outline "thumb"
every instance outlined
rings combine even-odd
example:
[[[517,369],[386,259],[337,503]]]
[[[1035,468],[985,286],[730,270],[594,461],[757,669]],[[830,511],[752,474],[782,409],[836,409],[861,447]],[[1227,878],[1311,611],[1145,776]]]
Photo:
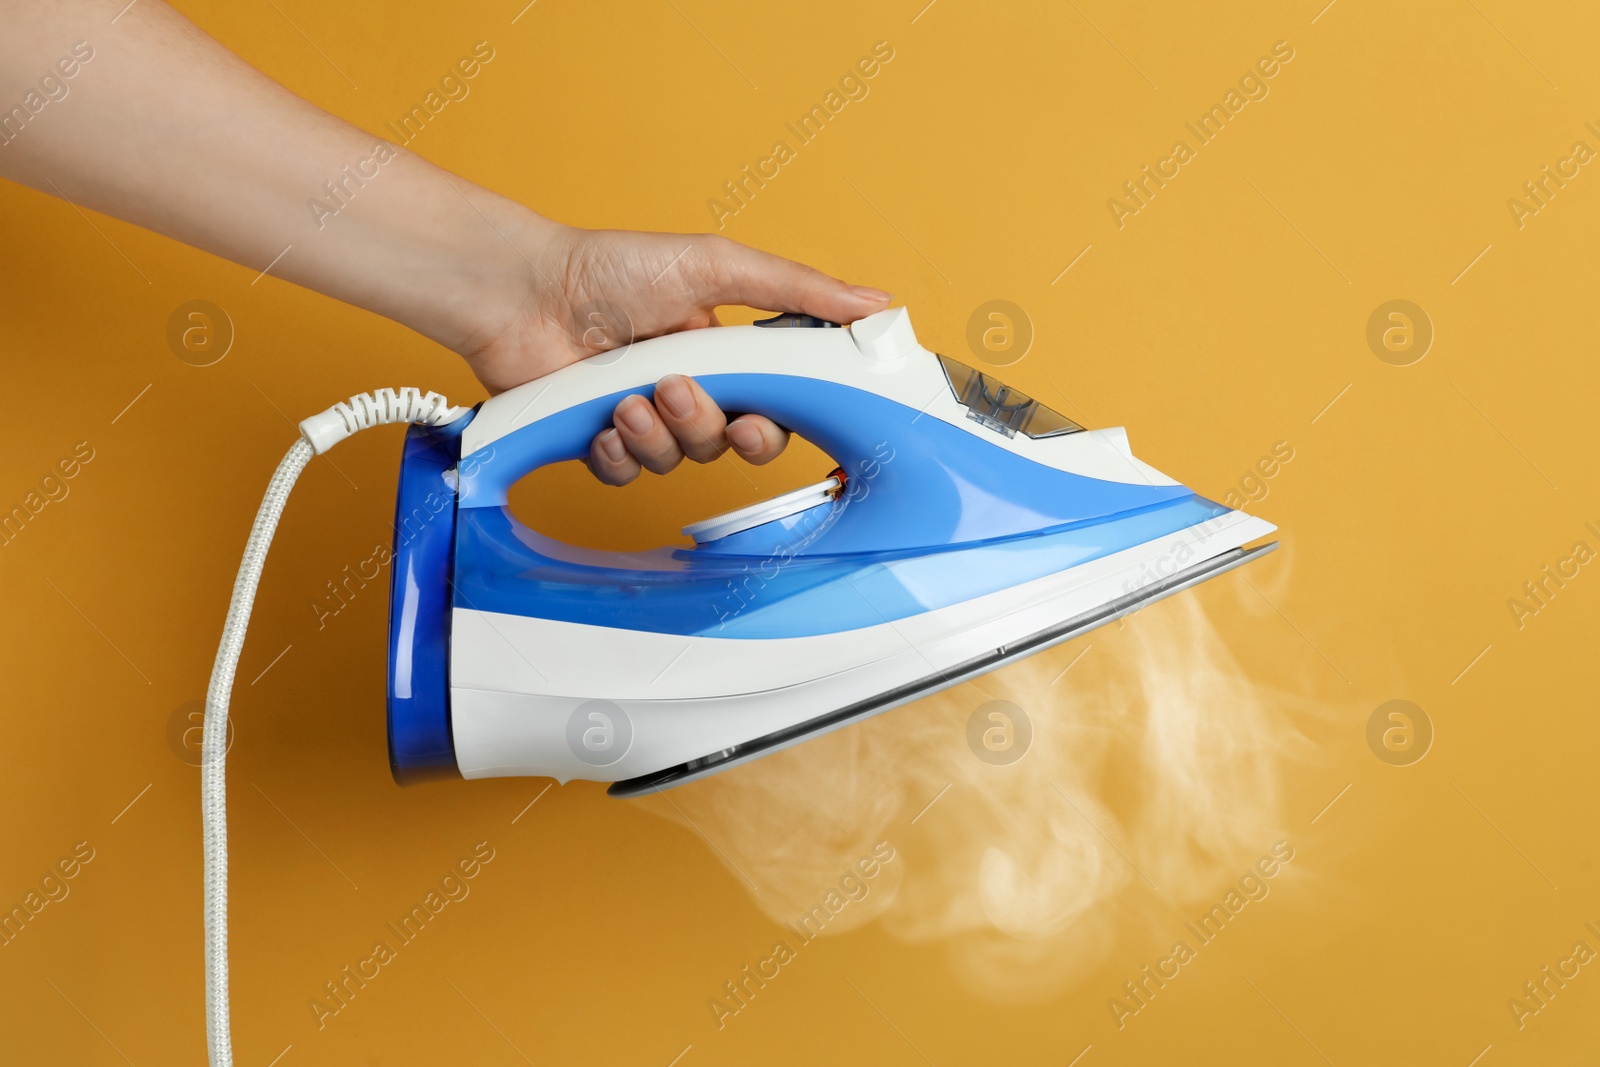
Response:
[[[707,275],[711,283],[700,295],[711,305],[731,304],[783,312],[802,313],[833,322],[848,323],[886,308],[893,297],[888,293],[871,287],[851,285],[802,264],[755,249],[715,235],[706,242]]]

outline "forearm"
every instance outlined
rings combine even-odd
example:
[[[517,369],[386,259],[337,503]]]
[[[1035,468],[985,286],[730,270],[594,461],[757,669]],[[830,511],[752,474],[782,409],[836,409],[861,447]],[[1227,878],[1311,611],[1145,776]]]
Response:
[[[322,111],[252,69],[159,0],[142,0],[111,23],[127,0],[57,4],[8,0],[0,6],[0,175],[139,225],[297,283],[395,319],[460,352],[471,352],[502,326],[519,298],[537,284],[538,251],[561,227]]]

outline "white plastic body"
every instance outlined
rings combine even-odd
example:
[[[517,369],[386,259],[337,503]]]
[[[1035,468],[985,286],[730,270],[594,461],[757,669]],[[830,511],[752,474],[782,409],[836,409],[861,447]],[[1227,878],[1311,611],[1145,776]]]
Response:
[[[1170,574],[1273,533],[1273,525],[1235,510],[1208,522],[1029,583],[893,622],[826,635],[766,640],[691,637],[612,629],[456,608],[453,615],[451,701],[457,764],[465,778],[524,775],[611,781],[649,774],[766,734],[930,676],[1102,605]],[[597,768],[579,759],[567,746],[567,720],[575,708],[601,691],[630,717],[633,745],[617,762]],[[928,582],[937,582],[939,561],[929,560]]]

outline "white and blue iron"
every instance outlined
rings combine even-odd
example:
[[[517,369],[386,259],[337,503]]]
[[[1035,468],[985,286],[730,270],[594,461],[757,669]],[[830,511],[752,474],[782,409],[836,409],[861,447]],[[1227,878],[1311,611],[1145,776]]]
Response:
[[[1276,543],[1245,548],[1276,529],[1267,522],[1209,501],[1133,457],[1122,429],[1087,430],[992,377],[919,346],[905,309],[897,307],[844,327],[793,314],[744,327],[701,329],[638,342],[498,395],[447,425],[412,425],[406,440],[398,493],[391,615],[388,716],[391,765],[397,779],[531,775],[613,782],[612,795],[632,796],[701,777],[914,699],[1075,636],[1272,550]],[[815,443],[838,467],[815,486],[685,527],[695,546],[620,554],[574,547],[536,534],[506,509],[509,487],[544,464],[583,458],[623,396],[644,394],[666,373],[690,374],[725,411],[759,413]]]
[[[843,328],[801,315],[669,335],[595,357],[490,399],[472,412],[414,388],[359,394],[307,420],[273,476],[249,535],[208,688],[201,754],[207,1033],[212,1067],[232,1067],[227,908],[226,725],[235,676],[265,559],[292,487],[309,460],[362,428],[409,423],[399,482],[391,602],[388,713],[390,763],[397,779],[531,775],[610,781],[612,795],[635,796],[710,774],[935,691],[1070,638],[1272,550],[1274,542],[1246,548],[1275,527],[1202,498],[1133,457],[1122,429],[1087,430],[983,373],[919,347],[905,309],[890,309]],[[839,465],[821,483],[686,527],[696,545],[617,555],[565,545],[521,526],[506,508],[508,488],[540,466],[583,457],[623,396],[647,393],[667,373],[691,374],[724,411],[761,413],[815,443]]]

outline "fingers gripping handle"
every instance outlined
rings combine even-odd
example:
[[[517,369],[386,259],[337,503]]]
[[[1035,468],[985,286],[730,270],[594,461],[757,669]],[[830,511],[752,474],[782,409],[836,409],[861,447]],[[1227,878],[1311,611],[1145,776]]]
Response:
[[[932,398],[934,389],[947,388],[935,358],[918,347],[904,309],[892,309],[862,320],[849,329],[768,329],[753,327],[722,327],[684,332],[644,341],[561,370],[488,400],[464,434],[460,503],[461,507],[503,506],[510,486],[529,472],[547,464],[585,457],[594,436],[610,426],[615,405],[630,394],[653,397],[654,383],[671,372],[692,376],[723,411],[760,414],[810,440],[846,469],[871,457],[884,438],[883,405],[915,412]]]

